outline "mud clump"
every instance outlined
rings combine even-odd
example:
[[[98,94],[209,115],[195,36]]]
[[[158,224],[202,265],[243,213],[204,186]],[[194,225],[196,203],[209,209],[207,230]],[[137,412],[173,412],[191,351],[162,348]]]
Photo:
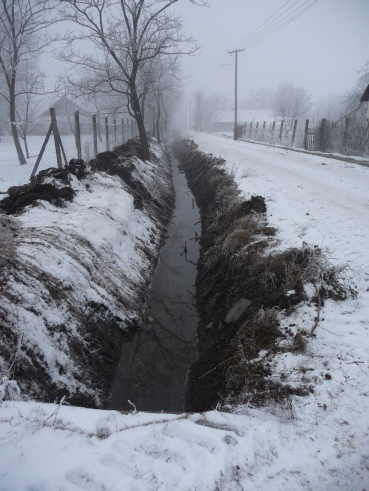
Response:
[[[145,202],[150,201],[152,205],[163,211],[162,204],[152,196],[137,174],[134,161],[134,157],[142,159],[142,155],[139,138],[129,140],[123,145],[114,148],[113,151],[102,152],[94,159],[89,163],[92,171],[100,171],[108,173],[110,175],[117,175],[126,183],[129,188],[129,192],[134,196],[134,205],[136,209],[143,210]],[[155,154],[151,154],[151,158],[153,162],[157,161]],[[149,137],[148,139],[150,143],[153,143],[153,139]],[[173,203],[168,203],[170,207]]]
[[[38,200],[44,200],[57,207],[63,207],[64,201],[71,201],[75,195],[75,191],[69,186],[70,182],[70,176],[73,175],[80,179],[84,177],[86,173],[86,165],[83,160],[76,159],[72,159],[66,167],[60,168],[50,168],[42,171],[32,178],[31,183],[21,186],[13,186],[8,189],[8,196],[0,201],[0,207],[4,209],[7,214],[20,214],[26,206],[33,204]]]

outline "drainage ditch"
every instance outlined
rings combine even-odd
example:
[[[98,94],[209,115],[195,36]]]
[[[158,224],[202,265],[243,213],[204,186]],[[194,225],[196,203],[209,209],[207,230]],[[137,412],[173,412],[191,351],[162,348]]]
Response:
[[[200,210],[202,227],[201,247],[196,282],[196,304],[199,314],[198,333],[198,356],[188,370],[185,410],[199,412],[209,410],[220,405],[224,407],[247,403],[257,406],[283,402],[292,395],[304,396],[309,394],[313,389],[310,383],[303,380],[292,385],[285,381],[282,374],[273,374],[272,364],[274,355],[289,352],[303,352],[307,343],[307,334],[302,328],[293,331],[280,328],[279,315],[289,316],[299,303],[306,299],[303,283],[320,283],[319,298],[334,298],[340,293],[347,294],[339,283],[339,271],[328,264],[320,248],[305,246],[278,251],[274,246],[278,244],[275,229],[267,224],[266,205],[263,196],[253,196],[248,200],[243,199],[233,177],[226,172],[224,160],[199,152],[195,143],[189,140],[177,140],[173,146],[174,155],[179,159]],[[318,299],[312,299],[317,305]]]
[[[115,378],[107,408],[119,410],[132,410],[129,400],[139,411],[182,411],[184,407],[186,390],[185,386],[188,367],[196,358],[197,349],[196,342],[196,332],[198,320],[195,304],[195,291],[196,265],[199,255],[199,245],[197,240],[187,241],[187,251],[185,255],[183,247],[186,240],[201,235],[200,216],[191,192],[188,188],[184,174],[178,168],[178,162],[173,160],[173,181],[176,197],[174,214],[168,228],[167,240],[160,250],[159,260],[149,293],[146,298],[146,319],[132,339],[123,342],[120,361]]]

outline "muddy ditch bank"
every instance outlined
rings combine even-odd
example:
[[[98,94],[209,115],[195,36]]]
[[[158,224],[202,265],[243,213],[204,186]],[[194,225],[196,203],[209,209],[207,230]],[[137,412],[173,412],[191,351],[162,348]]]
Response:
[[[5,398],[33,399],[45,402],[52,402],[64,396],[69,404],[98,408],[104,408],[119,359],[123,340],[131,337],[145,316],[143,301],[148,290],[157,261],[160,246],[166,233],[174,202],[170,163],[162,148],[154,140],[150,140],[151,162],[141,161],[139,139],[133,139],[109,152],[102,153],[87,165],[83,161],[73,160],[66,168],[41,171],[28,185],[10,188],[7,195],[0,203],[4,214],[0,215],[0,266],[1,270],[0,293],[0,376],[6,389]],[[15,385],[7,384],[6,380],[15,380],[20,390]]]
[[[225,171],[224,160],[199,152],[195,143],[189,140],[177,140],[173,145],[173,151],[186,175],[188,183],[200,210],[202,230],[200,255],[196,285],[196,303],[199,315],[198,336],[198,358],[190,367],[187,379],[187,391],[185,409],[189,411],[205,411],[220,405],[249,403],[256,406],[285,401],[291,395],[303,396],[314,390],[311,384],[302,382],[292,386],[273,376],[270,363],[277,352],[303,352],[308,342],[308,333],[300,329],[296,332],[280,328],[280,316],[289,316],[296,306],[307,298],[304,287],[307,283],[319,285],[316,297],[311,300],[317,305],[326,298],[343,299],[349,294],[338,281],[339,272],[329,264],[319,248],[306,246],[280,251],[275,247],[278,240],[276,230],[268,225],[264,197],[252,196],[250,200],[242,199],[233,177]]]

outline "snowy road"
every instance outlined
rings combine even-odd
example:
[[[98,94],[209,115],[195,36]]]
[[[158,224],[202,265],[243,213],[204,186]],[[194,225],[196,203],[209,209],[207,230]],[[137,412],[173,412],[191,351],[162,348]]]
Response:
[[[369,168],[316,156],[229,140],[211,135],[190,133],[201,150],[225,158],[227,170],[235,172],[237,183],[245,197],[258,194],[266,197],[269,224],[278,228],[279,248],[301,245],[303,241],[328,248],[330,260],[338,264],[348,264],[346,274],[357,286],[357,298],[341,302],[325,301],[315,339],[310,340],[305,353],[276,354],[273,367],[274,373],[283,373],[288,382],[307,377],[314,386],[314,393],[306,397],[293,397],[290,406],[264,409],[243,408],[238,414],[212,413],[185,416],[154,414],[122,415],[112,411],[97,411],[75,408],[60,408],[54,428],[50,416],[55,405],[7,402],[0,407],[0,491],[21,490],[131,490],[193,490],[294,491],[302,489],[312,491],[369,491],[369,225]],[[314,325],[315,307],[305,302],[291,317],[281,319],[281,326],[299,326],[308,330]]]
[[[367,231],[369,224],[369,168],[336,160],[286,150],[230,140],[206,134],[192,134],[202,151],[226,158],[228,170],[234,170],[237,182],[244,195],[260,194],[266,198],[268,210],[268,219],[270,224],[278,228],[284,246],[301,245],[301,241],[324,246],[332,250],[338,261],[350,261],[359,273],[364,265],[368,270],[369,258],[367,243]]]

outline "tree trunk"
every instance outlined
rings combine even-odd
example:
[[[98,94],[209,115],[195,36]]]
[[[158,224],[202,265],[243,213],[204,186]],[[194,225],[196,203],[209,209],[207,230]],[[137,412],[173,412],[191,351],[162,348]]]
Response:
[[[24,142],[27,158],[30,158],[28,147],[27,140],[27,134],[25,131],[24,138]]]
[[[11,87],[10,92],[10,116],[11,128],[13,139],[17,153],[20,165],[28,164],[24,156],[23,149],[22,149],[16,124],[12,124],[16,122],[15,98],[15,92],[14,87]]]
[[[101,133],[100,120],[99,112],[97,110],[96,120],[97,118],[97,132],[99,139],[100,142],[102,142],[102,137]]]
[[[157,104],[156,122],[156,137],[159,144],[161,143],[160,130],[160,99]]]
[[[147,137],[143,119],[139,101],[137,94],[134,77],[132,81],[131,79],[130,87],[131,103],[132,107],[135,117],[139,133],[141,148],[142,156],[143,160],[151,161]]]

